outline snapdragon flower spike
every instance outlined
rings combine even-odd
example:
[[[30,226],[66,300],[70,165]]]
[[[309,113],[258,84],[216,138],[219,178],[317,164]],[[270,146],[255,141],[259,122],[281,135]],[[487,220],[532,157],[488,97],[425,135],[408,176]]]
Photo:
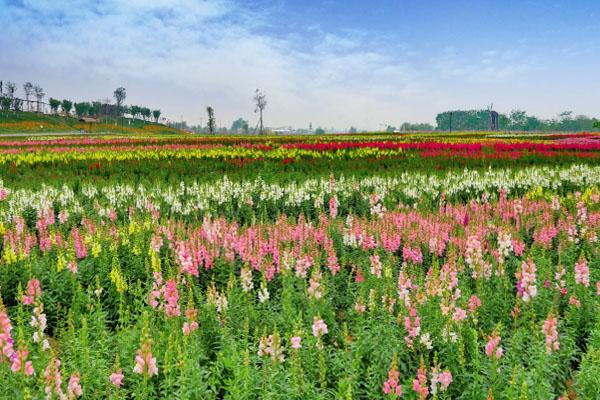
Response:
[[[142,375],[148,379],[158,374],[158,369],[156,359],[152,353],[151,346],[151,342],[149,337],[144,337],[141,341],[140,347],[137,352],[135,359],[135,365],[133,369],[134,373]]]
[[[439,391],[445,392],[453,380],[452,373],[448,370],[438,372],[438,368],[434,367],[431,371],[431,394],[435,396]]]
[[[68,399],[62,389],[62,380],[60,370],[61,361],[53,357],[49,362],[46,368],[44,373],[45,383],[45,388],[46,398],[51,399],[54,395],[59,399],[63,400]]]
[[[119,369],[112,373],[109,378],[111,384],[117,388],[120,388],[123,384],[124,376],[122,370],[122,368],[119,368]]]
[[[530,259],[526,261],[522,261],[521,270],[515,274],[515,275],[518,280],[517,284],[518,294],[526,304],[528,302],[537,295],[536,276],[536,266],[534,262]]]
[[[23,296],[23,304],[28,305],[32,305],[36,299],[40,297],[42,293],[40,283],[36,278],[33,278],[28,281],[26,292]]]
[[[420,319],[415,308],[411,307],[409,310],[409,315],[404,317],[404,324],[407,334],[404,338],[405,341],[409,347],[412,347],[415,338],[419,336],[420,332]]]
[[[419,400],[426,400],[429,393],[429,389],[427,383],[427,368],[422,364],[417,371],[417,375],[415,379],[413,379],[413,390],[418,396]]]
[[[14,344],[11,332],[12,328],[11,322],[7,314],[5,307],[0,303],[0,362],[3,362],[5,360],[12,360],[15,352],[14,348]]]
[[[391,367],[388,373],[388,379],[384,382],[383,387],[383,393],[393,398],[402,397],[403,393],[402,390],[402,386],[399,382],[399,373],[397,369],[396,360],[394,359]]]
[[[503,348],[499,346],[501,338],[495,330],[490,336],[488,341],[485,346],[485,352],[488,357],[497,360],[501,358],[503,354]]]
[[[553,352],[558,350],[560,346],[558,339],[558,331],[557,326],[558,322],[556,318],[551,313],[544,322],[542,327],[542,331],[546,337],[545,341],[546,345],[546,352],[549,354]]]
[[[77,371],[76,373],[72,374],[69,380],[67,390],[67,395],[68,399],[73,399],[81,397],[83,395],[83,391],[81,386],[80,383],[80,375]]]
[[[186,320],[183,324],[182,331],[184,335],[189,336],[193,332],[197,330],[199,326],[197,320],[197,315],[198,311],[194,308],[188,308],[185,312]]]
[[[13,354],[12,359],[11,371],[14,373],[18,373],[22,372],[26,376],[30,376],[34,374],[34,370],[32,362],[27,360],[28,354],[27,347],[24,347],[18,350]]]
[[[575,265],[574,270],[575,268],[575,280],[576,284],[582,285],[587,288],[590,284],[589,271],[588,265],[586,259],[582,257]]]

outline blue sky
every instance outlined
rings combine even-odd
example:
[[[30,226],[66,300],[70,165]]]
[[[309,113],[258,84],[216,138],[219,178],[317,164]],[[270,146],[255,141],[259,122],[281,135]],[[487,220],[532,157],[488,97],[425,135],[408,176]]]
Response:
[[[94,1],[0,0],[0,78],[21,84],[28,80],[42,84],[49,96],[85,100],[110,98],[115,87],[123,85],[128,89],[127,102],[159,108],[172,119],[198,123],[207,105],[212,105],[223,126],[240,116],[256,123],[251,99],[255,88],[264,89],[269,100],[265,116],[267,125],[305,127],[309,124],[326,127],[378,129],[382,123],[396,125],[404,121],[433,121],[437,113],[448,109],[485,107],[491,103],[502,113],[517,107],[548,119],[567,109],[575,113],[600,116],[600,33],[600,2],[594,0],[466,1],[381,0],[373,1],[336,0],[316,1],[216,0]]]

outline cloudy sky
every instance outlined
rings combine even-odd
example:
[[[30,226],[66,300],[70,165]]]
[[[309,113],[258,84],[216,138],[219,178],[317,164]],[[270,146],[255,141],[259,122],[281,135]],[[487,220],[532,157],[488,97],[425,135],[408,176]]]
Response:
[[[199,123],[208,104],[215,108],[217,120],[227,126],[239,116],[250,120],[250,125],[257,123],[252,101],[254,89],[261,88],[268,96],[265,125],[307,127],[309,122],[322,127],[378,129],[382,123],[395,125],[405,121],[433,122],[438,112],[461,108],[482,108],[491,103],[502,113],[518,107],[546,119],[568,109],[577,114],[600,115],[600,3],[596,0],[497,0],[427,0],[273,0],[142,0],[118,1],[0,0],[0,79],[23,83],[28,80],[40,84],[49,96],[79,101],[110,98],[117,85],[127,87],[127,102],[161,109],[170,119]]]

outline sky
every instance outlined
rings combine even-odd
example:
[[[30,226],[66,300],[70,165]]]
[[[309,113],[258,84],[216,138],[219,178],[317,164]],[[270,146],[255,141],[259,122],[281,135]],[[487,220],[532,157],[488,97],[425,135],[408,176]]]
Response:
[[[206,106],[212,106],[220,126],[228,126],[239,117],[249,120],[252,127],[257,121],[252,98],[257,87],[267,95],[265,126],[321,127],[345,130],[352,126],[362,129],[380,129],[384,124],[397,126],[403,122],[434,122],[436,114],[450,109],[482,109],[491,104],[500,113],[519,108],[546,119],[565,111],[600,117],[600,0],[452,0],[301,0],[162,0],[98,1],[0,0],[0,79],[16,82],[20,89],[27,80],[41,85],[49,97],[86,101],[112,98],[113,89],[123,85],[127,90],[126,102],[161,110],[170,120],[184,120],[191,124],[206,123]]]

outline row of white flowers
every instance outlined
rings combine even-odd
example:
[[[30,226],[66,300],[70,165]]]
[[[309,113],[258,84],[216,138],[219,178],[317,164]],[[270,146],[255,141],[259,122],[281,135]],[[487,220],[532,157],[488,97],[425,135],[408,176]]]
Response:
[[[522,194],[530,190],[540,188],[554,192],[561,191],[583,190],[589,187],[600,185],[600,166],[572,165],[568,166],[536,166],[514,169],[494,169],[453,171],[438,175],[410,172],[404,172],[394,176],[376,175],[360,178],[342,176],[337,179],[321,178],[283,184],[267,182],[259,177],[253,180],[233,181],[225,177],[216,181],[198,182],[182,182],[178,185],[157,184],[152,186],[121,184],[110,184],[99,186],[85,184],[77,195],[73,189],[65,185],[58,187],[43,185],[38,190],[4,187],[0,179],[0,190],[5,191],[4,200],[0,201],[0,220],[8,221],[28,208],[43,210],[52,207],[71,212],[82,212],[87,204],[100,209],[101,214],[106,214],[108,209],[125,210],[129,207],[144,208],[150,203],[163,212],[185,215],[198,211],[205,213],[221,213],[224,208],[233,204],[248,204],[256,209],[265,203],[275,204],[279,207],[300,207],[308,203],[317,209],[326,208],[325,198],[333,193],[341,201],[357,194],[368,200],[374,193],[381,201],[390,196],[410,202],[424,198],[435,199],[443,192],[449,199],[478,197],[485,192],[494,197],[501,188],[512,194]]]

